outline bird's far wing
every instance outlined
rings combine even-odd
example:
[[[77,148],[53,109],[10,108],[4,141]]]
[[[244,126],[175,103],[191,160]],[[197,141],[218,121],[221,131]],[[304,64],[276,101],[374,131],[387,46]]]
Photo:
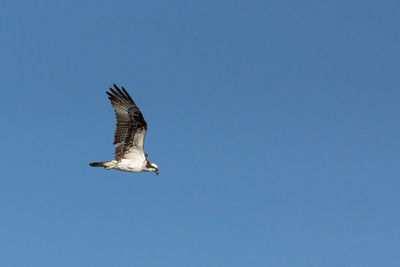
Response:
[[[129,151],[133,149],[144,154],[144,140],[147,128],[147,124],[141,112],[124,87],[118,88],[114,83],[114,89],[110,87],[110,92],[106,92],[108,95],[115,112],[117,122],[114,137],[114,144],[118,144],[115,150],[115,154],[116,160],[119,160],[125,156]]]

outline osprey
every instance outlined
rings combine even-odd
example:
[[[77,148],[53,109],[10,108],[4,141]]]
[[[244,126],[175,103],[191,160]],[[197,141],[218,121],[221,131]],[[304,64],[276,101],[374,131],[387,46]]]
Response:
[[[113,144],[117,144],[115,151],[115,160],[100,162],[94,162],[90,163],[90,166],[95,167],[103,167],[108,170],[113,169],[130,172],[155,172],[158,176],[158,165],[147,160],[148,155],[144,153],[144,140],[147,128],[147,124],[141,112],[129,94],[123,87],[119,88],[114,84],[115,89],[109,88],[111,92],[106,92],[114,109],[117,121]]]

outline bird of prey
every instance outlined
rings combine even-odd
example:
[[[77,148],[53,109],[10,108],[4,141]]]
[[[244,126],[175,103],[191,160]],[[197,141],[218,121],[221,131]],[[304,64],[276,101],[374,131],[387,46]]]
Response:
[[[120,88],[114,84],[114,89],[110,87],[110,92],[106,92],[111,103],[114,109],[117,121],[113,144],[117,144],[115,151],[115,160],[100,162],[94,162],[90,163],[90,166],[95,167],[103,167],[108,170],[113,169],[130,172],[155,172],[158,176],[158,165],[147,160],[147,154],[144,153],[144,140],[147,128],[147,124],[141,112],[127,91],[122,87]]]

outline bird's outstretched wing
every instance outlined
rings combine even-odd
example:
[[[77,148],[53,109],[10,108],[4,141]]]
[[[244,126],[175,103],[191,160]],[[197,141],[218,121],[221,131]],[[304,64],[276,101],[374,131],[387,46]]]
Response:
[[[114,89],[110,87],[110,92],[106,92],[108,95],[115,112],[117,121],[113,144],[118,144],[115,150],[115,155],[117,161],[123,158],[129,158],[131,153],[134,155],[139,153],[144,155],[144,140],[147,128],[147,124],[141,112],[124,87],[118,88],[114,83]]]

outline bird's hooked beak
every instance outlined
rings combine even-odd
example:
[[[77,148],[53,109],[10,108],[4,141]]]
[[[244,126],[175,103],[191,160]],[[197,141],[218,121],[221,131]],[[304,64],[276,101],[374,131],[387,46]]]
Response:
[[[158,169],[155,170],[156,175],[160,174],[159,173]]]

